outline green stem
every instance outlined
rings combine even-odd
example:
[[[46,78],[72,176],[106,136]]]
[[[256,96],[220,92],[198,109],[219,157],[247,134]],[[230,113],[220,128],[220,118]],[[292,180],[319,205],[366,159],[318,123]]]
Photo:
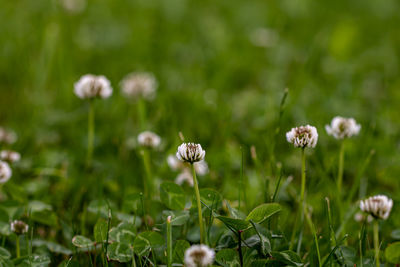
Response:
[[[338,190],[338,195],[341,200],[342,193],[341,189],[342,189],[343,176],[344,160],[345,143],[344,140],[341,144],[339,155],[338,172],[337,182]]]
[[[316,249],[318,260],[318,266],[321,267],[322,267],[322,265],[320,253],[318,241],[318,239],[314,224],[312,222],[310,214],[307,211],[306,214],[306,219],[311,231],[313,235]]]
[[[151,201],[152,197],[154,184],[151,170],[150,163],[150,151],[146,148],[142,151],[143,155],[143,161],[145,169],[146,175],[146,180],[144,184],[144,188],[145,194]]]
[[[87,164],[90,168],[92,161],[93,152],[94,138],[94,133],[95,129],[94,120],[94,106],[92,101],[89,102],[88,122],[88,138],[87,157]]]
[[[301,153],[302,161],[301,179],[301,195],[300,197],[301,209],[303,209],[304,203],[304,197],[306,181],[306,163],[305,148],[302,148],[302,155]]]
[[[377,219],[374,219],[373,226],[374,245],[375,253],[375,257],[376,267],[378,267],[380,266],[379,253],[379,223]]]
[[[137,105],[139,118],[139,128],[142,132],[145,128],[146,130],[146,108],[145,104],[146,104],[144,99],[142,98],[141,97],[138,101]]]
[[[172,228],[171,223],[171,219],[170,215],[167,219],[167,261],[168,265],[166,266],[171,267],[172,265]]]
[[[21,236],[17,235],[16,242],[16,254],[17,258],[20,258],[20,237]]]
[[[198,213],[199,220],[200,234],[200,243],[203,244],[204,244],[204,232],[202,216],[202,208],[200,198],[200,194],[197,179],[195,169],[193,163],[191,163],[192,172],[194,185],[195,192],[197,201]]]

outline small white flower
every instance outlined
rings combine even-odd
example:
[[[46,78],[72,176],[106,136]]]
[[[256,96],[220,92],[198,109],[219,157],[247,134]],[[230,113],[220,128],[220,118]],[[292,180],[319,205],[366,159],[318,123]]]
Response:
[[[25,222],[17,220],[13,220],[15,221],[11,222],[11,231],[12,231],[18,235],[21,235],[27,233],[29,228],[27,224]]]
[[[10,167],[7,162],[0,161],[0,184],[4,184],[5,183],[10,179],[12,175],[12,171]]]
[[[370,197],[364,200],[360,200],[360,209],[364,212],[368,213],[372,216],[377,219],[382,219],[386,220],[388,218],[393,205],[393,201],[386,196],[384,195],[375,195],[377,196]]]
[[[330,125],[326,125],[325,128],[328,134],[332,136],[337,139],[342,139],[351,137],[359,134],[361,127],[361,125],[356,123],[356,121],[352,118],[344,118],[339,116],[335,116],[332,120]]]
[[[360,212],[357,212],[354,216],[354,220],[357,222],[363,222],[367,217],[367,222],[370,223],[373,221],[373,217],[372,216],[368,214],[369,215],[366,215]]]
[[[19,153],[14,151],[8,150],[2,150],[0,153],[0,160],[5,161],[11,163],[17,162],[19,161],[21,157]]]
[[[205,245],[193,245],[185,251],[185,255],[184,259],[185,267],[204,267],[209,266],[214,262],[215,252],[207,246]]]
[[[112,88],[109,81],[106,77],[102,75],[98,76],[90,74],[86,74],[79,79],[79,81],[74,84],[74,92],[79,98],[83,99],[104,98],[109,98],[112,94]]]
[[[308,147],[314,148],[316,146],[318,139],[318,135],[317,130],[314,126],[306,125],[307,126],[302,126],[294,128],[293,127],[290,131],[286,133],[286,137],[288,142],[293,144],[295,147],[299,147],[303,148]]]
[[[182,161],[192,163],[204,160],[205,154],[206,154],[205,150],[203,150],[200,144],[190,143],[182,143],[178,148],[178,150],[176,154],[177,158]]]
[[[189,165],[186,163],[179,160],[176,156],[177,155],[169,155],[167,158],[167,162],[169,166],[173,171],[189,169],[190,165]],[[196,162],[193,164],[196,172],[198,175],[203,176],[207,174],[209,170],[207,162],[203,160]]]
[[[167,158],[167,162],[169,167],[174,171],[181,170],[185,168],[185,167],[184,163],[179,160],[175,155],[169,155]]]
[[[192,187],[194,186],[193,177],[189,169],[187,168],[186,168],[176,177],[175,182],[176,184],[181,185],[185,182],[186,182]]]
[[[129,98],[135,98],[142,97],[145,99],[152,100],[155,96],[156,91],[157,87],[157,82],[153,74],[144,72],[137,72],[135,73],[131,73],[126,76],[121,82],[121,90],[124,95]]]
[[[161,138],[156,134],[152,132],[148,131],[147,131],[140,133],[138,136],[138,142],[141,146],[151,148],[155,148],[159,146],[161,142]]]
[[[17,134],[16,136],[15,132],[7,130],[2,127],[0,127],[0,143],[12,144],[16,142],[17,140]]]
[[[68,12],[76,14],[76,13],[80,13],[85,9],[87,2],[86,4],[86,0],[60,0],[62,7]]]
[[[196,174],[201,175],[199,176],[203,176],[206,175],[209,171],[208,165],[206,161],[202,160],[197,162],[196,162],[193,164],[195,169]]]

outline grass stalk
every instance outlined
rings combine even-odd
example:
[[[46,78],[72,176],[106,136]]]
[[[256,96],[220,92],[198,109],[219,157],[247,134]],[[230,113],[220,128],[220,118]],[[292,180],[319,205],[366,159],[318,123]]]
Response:
[[[318,239],[314,224],[313,223],[310,216],[309,212],[305,212],[306,219],[311,231],[313,235],[316,249],[318,261],[318,266],[321,267],[322,267],[322,263],[320,253]]]
[[[167,219],[167,265],[168,267],[172,267],[172,230],[171,221],[171,217],[170,215]]]
[[[20,258],[20,237],[21,236],[17,235],[16,242],[16,257],[19,258]]]
[[[344,162],[344,158],[345,144],[344,139],[341,144],[340,150],[339,153],[338,172],[337,183],[338,191],[338,195],[341,200],[342,194],[342,190],[343,176]]]
[[[149,149],[146,148],[142,150],[143,161],[146,175],[146,180],[144,184],[144,191],[147,198],[151,200],[152,198],[154,187],[153,177],[152,175],[150,163],[150,153]]]
[[[192,174],[193,176],[194,188],[196,196],[198,211],[199,222],[200,232],[200,243],[203,244],[204,244],[204,231],[202,215],[202,208],[200,198],[200,194],[197,179],[195,169],[193,163],[191,163]]]

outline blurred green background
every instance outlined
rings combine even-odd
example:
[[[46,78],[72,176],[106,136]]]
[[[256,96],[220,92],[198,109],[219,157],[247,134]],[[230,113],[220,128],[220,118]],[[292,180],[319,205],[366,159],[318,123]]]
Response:
[[[0,125],[14,129],[20,136],[15,148],[21,152],[26,167],[59,168],[67,166],[69,178],[86,179],[83,169],[86,149],[87,104],[73,95],[73,84],[85,73],[102,74],[110,79],[115,92],[111,98],[96,102],[96,141],[95,156],[98,179],[104,179],[106,196],[119,202],[127,191],[140,185],[143,174],[142,163],[138,153],[130,153],[125,144],[139,133],[135,103],[129,103],[120,93],[119,82],[128,73],[134,71],[154,72],[159,84],[156,100],[146,103],[148,128],[163,138],[163,153],[154,154],[155,172],[161,180],[173,180],[176,175],[167,168],[165,157],[176,150],[179,130],[189,140],[201,143],[206,150],[211,173],[200,181],[200,186],[218,189],[227,198],[236,199],[241,157],[240,146],[245,151],[249,206],[257,204],[262,191],[259,187],[256,168],[250,157],[249,147],[255,145],[264,179],[271,179],[271,188],[276,180],[275,164],[282,162],[285,176],[294,175],[294,184],[299,182],[300,153],[286,142],[284,133],[292,127],[308,123],[318,128],[320,136],[317,149],[310,151],[308,177],[309,202],[318,210],[323,210],[323,198],[334,193],[339,143],[325,133],[324,126],[336,115],[353,117],[363,125],[360,136],[349,141],[345,164],[345,185],[348,189],[371,149],[376,151],[364,174],[360,196],[383,193],[393,196],[397,211],[400,170],[400,127],[399,123],[400,79],[399,71],[400,35],[400,3],[394,0],[314,1],[308,0],[250,1],[228,0],[215,1],[163,0],[110,0],[12,1],[0,0]],[[285,87],[289,89],[279,134],[279,106]],[[54,187],[37,197],[56,203],[54,195],[63,187]],[[66,196],[59,195],[59,206],[65,206]],[[22,175],[13,181],[23,183],[27,178]],[[280,201],[290,201],[290,197],[282,195]],[[391,225],[400,219],[395,213]]]

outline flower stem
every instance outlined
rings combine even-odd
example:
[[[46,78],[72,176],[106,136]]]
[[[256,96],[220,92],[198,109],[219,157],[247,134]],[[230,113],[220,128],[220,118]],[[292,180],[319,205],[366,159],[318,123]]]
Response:
[[[90,168],[92,161],[93,149],[95,125],[94,124],[94,106],[92,101],[89,102],[88,122],[88,138],[87,157],[87,164]]]
[[[145,194],[149,199],[152,199],[153,187],[153,179],[151,170],[150,165],[150,154],[149,156],[150,151],[148,149],[144,149],[142,152],[143,156],[143,161],[145,169],[146,176],[146,180],[144,184],[144,188]]]
[[[343,174],[344,158],[345,145],[344,140],[341,144],[339,155],[338,173],[337,183],[338,189],[338,193],[340,200],[341,198],[341,191],[343,178]]]
[[[168,265],[166,266],[171,267],[172,265],[172,234],[171,219],[169,216],[167,219],[167,261]]]
[[[305,150],[306,149],[302,148],[302,155],[301,153],[302,161],[301,179],[301,193],[300,200],[301,208],[303,211],[304,203],[304,197],[306,181],[306,161]]]
[[[373,231],[374,239],[375,257],[376,267],[378,267],[380,266],[379,255],[379,223],[377,219],[375,219],[373,223]]]
[[[137,105],[139,118],[139,128],[142,132],[145,128],[146,130],[146,104],[144,99],[142,98],[141,97],[138,101]]]
[[[17,235],[16,242],[16,254],[17,258],[20,258],[20,237],[21,236]]]
[[[202,208],[200,198],[200,194],[197,179],[195,169],[193,163],[191,163],[192,172],[194,185],[195,192],[197,201],[198,213],[199,220],[200,234],[200,243],[203,244],[204,244],[204,232],[202,216]]]

